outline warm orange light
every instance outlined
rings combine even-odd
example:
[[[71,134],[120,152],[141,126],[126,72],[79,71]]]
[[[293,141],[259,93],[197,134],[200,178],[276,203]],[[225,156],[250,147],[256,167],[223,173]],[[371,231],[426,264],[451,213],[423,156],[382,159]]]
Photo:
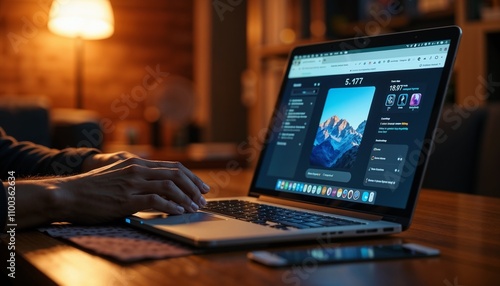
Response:
[[[294,30],[289,28],[286,28],[281,31],[280,30],[279,39],[280,39],[282,43],[289,44],[293,43],[294,42],[296,38],[296,34]]]
[[[109,0],[54,0],[52,4],[49,16],[48,27],[51,32],[63,36],[74,38],[79,38],[91,40],[102,39],[110,37],[114,31],[114,18],[111,5]]]

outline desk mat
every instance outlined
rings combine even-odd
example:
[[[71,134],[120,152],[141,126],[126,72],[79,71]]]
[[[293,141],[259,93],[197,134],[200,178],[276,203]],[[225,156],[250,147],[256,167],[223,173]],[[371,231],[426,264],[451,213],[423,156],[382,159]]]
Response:
[[[37,229],[55,238],[60,238],[68,240],[74,243],[83,249],[88,250],[97,254],[109,257],[121,262],[133,262],[150,259],[155,259],[170,258],[190,255],[196,252],[195,248],[190,248],[171,240],[138,230],[123,226],[78,226],[67,224],[55,225]]]

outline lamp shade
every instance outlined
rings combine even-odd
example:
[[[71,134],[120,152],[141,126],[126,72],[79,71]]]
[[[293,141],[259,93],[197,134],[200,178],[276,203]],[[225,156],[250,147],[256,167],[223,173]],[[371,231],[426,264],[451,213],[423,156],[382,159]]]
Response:
[[[110,37],[114,31],[114,18],[112,8],[109,0],[54,0],[52,4],[49,16],[48,27],[50,31],[58,35],[74,38],[79,37],[83,39],[92,40],[102,39]]]

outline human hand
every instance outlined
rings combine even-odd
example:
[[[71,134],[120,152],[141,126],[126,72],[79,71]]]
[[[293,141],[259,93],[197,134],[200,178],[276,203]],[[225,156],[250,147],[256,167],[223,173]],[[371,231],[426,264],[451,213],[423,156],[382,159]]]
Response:
[[[195,212],[202,206],[207,205],[203,195],[209,192],[209,187],[200,179],[179,162],[151,161],[135,157],[131,157],[79,175],[59,179],[57,186],[57,200],[66,211],[57,220],[84,223],[97,223],[119,218],[132,214],[138,211],[152,208],[170,214],[180,214],[186,212]]]
[[[109,153],[101,153],[93,154],[87,157],[83,162],[81,172],[87,172],[107,165],[130,158],[138,157],[130,152],[122,151],[121,152]]]

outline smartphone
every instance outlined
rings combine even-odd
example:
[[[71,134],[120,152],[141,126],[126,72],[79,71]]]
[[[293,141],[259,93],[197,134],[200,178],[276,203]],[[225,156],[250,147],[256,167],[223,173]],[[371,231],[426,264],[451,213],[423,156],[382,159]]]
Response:
[[[296,250],[274,251],[257,251],[249,252],[247,257],[252,260],[268,266],[279,267],[283,266],[300,265],[304,263],[310,263],[314,262],[318,264],[354,262],[359,261],[366,261],[423,257],[437,256],[440,254],[439,250],[416,244],[410,243],[405,244],[381,245],[346,246],[344,247],[318,248],[302,249]]]

